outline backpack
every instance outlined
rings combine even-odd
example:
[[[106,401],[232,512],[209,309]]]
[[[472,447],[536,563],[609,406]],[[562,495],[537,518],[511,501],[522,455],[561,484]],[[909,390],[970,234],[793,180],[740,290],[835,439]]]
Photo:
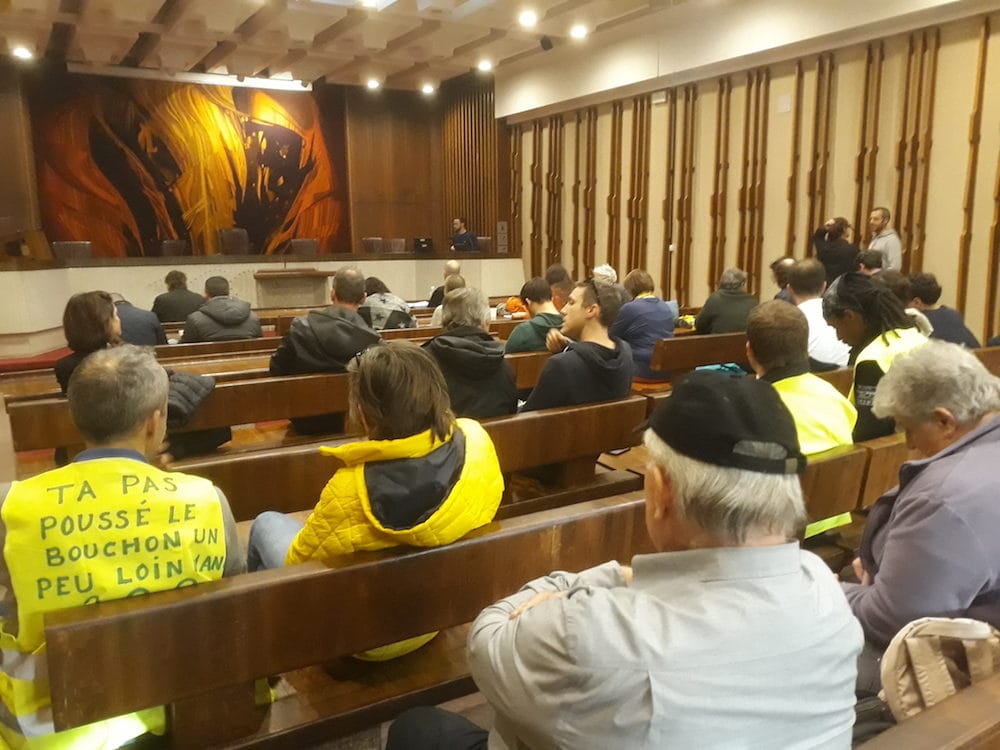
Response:
[[[900,630],[889,644],[881,660],[882,699],[887,703],[896,721],[901,722],[938,703],[970,685],[981,681],[1000,671],[1000,631],[985,622],[962,618],[941,618],[929,617],[913,621]]]

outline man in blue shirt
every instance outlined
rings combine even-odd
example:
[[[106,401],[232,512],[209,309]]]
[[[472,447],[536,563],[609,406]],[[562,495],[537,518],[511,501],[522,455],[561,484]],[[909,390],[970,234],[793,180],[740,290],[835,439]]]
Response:
[[[629,272],[622,283],[632,300],[622,307],[610,330],[611,335],[628,343],[632,349],[635,377],[658,380],[666,379],[669,373],[652,371],[649,366],[656,341],[674,336],[674,326],[678,311],[676,302],[665,302],[654,295],[654,283],[650,274],[641,268]]]
[[[474,252],[479,250],[477,236],[466,228],[466,219],[462,218],[455,218],[453,221],[453,229],[455,233],[451,240],[451,248],[453,251],[468,252]]]

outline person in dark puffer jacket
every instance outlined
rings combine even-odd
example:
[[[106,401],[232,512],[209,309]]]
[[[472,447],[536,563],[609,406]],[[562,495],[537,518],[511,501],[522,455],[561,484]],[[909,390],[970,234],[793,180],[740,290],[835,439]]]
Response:
[[[223,341],[258,338],[262,336],[261,324],[257,316],[251,311],[249,302],[230,297],[230,289],[228,281],[220,276],[213,276],[205,281],[205,295],[206,301],[201,308],[187,317],[181,343],[192,343],[206,341]]]
[[[516,381],[512,370],[504,358],[504,343],[494,339],[488,332],[490,320],[489,305],[483,294],[478,289],[463,287],[445,294],[441,320],[446,332],[424,344],[424,348],[434,357],[441,369],[447,385],[453,412],[459,417],[480,419],[511,414],[516,411],[517,400]]]

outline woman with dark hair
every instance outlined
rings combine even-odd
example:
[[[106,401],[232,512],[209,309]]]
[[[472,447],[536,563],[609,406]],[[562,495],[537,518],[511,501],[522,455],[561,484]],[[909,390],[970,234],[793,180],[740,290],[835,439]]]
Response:
[[[66,392],[71,374],[84,358],[93,352],[108,346],[122,343],[121,336],[121,324],[111,295],[103,291],[92,291],[73,295],[66,304],[63,317],[63,328],[67,343],[73,353],[58,360],[54,366],[55,375],[63,392]]]
[[[828,324],[834,327],[839,339],[852,348],[849,361],[854,367],[854,381],[850,396],[859,414],[853,433],[854,442],[858,442],[891,434],[895,428],[892,418],[879,420],[871,411],[876,387],[897,356],[926,343],[927,338],[917,331],[898,298],[885,286],[858,272],[852,272],[841,275],[823,296],[823,314]]]
[[[366,277],[365,282],[365,298],[362,304],[358,309],[358,313],[370,327],[377,331],[388,329],[416,327],[417,323],[410,313],[409,305],[401,298],[391,292],[385,283],[377,277]]]
[[[287,515],[266,511],[255,520],[250,534],[248,566],[251,571],[316,560],[323,562],[358,551],[383,549],[400,545],[431,547],[448,544],[492,520],[505,487],[495,450],[488,433],[474,420],[454,418],[445,379],[431,354],[411,342],[397,341],[369,348],[350,369],[350,415],[367,436],[365,440],[319,449],[339,465],[304,525]],[[424,646],[435,634],[428,634],[366,652],[361,658],[386,661]]]
[[[834,280],[845,273],[856,270],[857,263],[858,247],[847,240],[847,235],[851,229],[849,222],[843,217],[835,217],[826,221],[823,226],[815,231],[812,238],[812,243],[815,250],[817,259],[823,264],[826,271],[827,283],[832,284]]]

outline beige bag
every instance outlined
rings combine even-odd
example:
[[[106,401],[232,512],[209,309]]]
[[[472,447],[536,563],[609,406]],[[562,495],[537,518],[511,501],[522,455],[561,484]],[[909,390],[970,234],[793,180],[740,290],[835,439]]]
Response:
[[[897,722],[901,722],[953,695],[971,684],[979,682],[1000,671],[1000,631],[985,622],[961,618],[922,618],[909,623],[892,639],[881,660],[882,699],[887,703]]]

